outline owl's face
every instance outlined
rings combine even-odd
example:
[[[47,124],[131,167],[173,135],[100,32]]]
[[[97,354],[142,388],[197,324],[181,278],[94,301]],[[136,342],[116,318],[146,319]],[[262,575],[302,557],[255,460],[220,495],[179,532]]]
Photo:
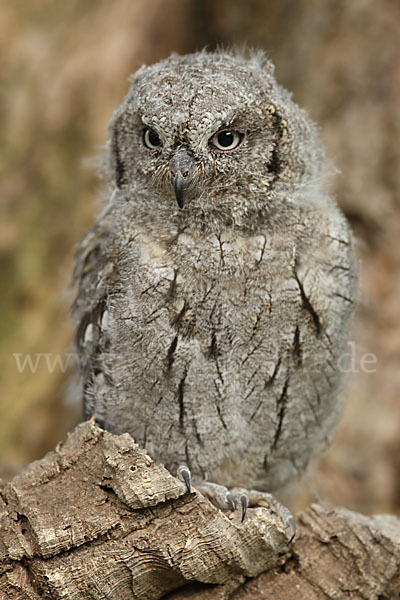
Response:
[[[303,125],[303,130],[310,124],[303,114],[290,100],[286,92],[276,84],[270,63],[255,57],[249,61],[226,53],[208,54],[204,52],[192,55],[180,56],[175,55],[151,67],[143,67],[133,76],[131,89],[124,103],[117,112],[112,123],[111,153],[115,182],[120,189],[140,191],[156,205],[168,208],[172,213],[201,214],[203,219],[222,219],[227,224],[243,224],[249,214],[268,212],[271,208],[278,183],[301,177],[306,172],[305,159],[299,152],[297,162],[292,159],[297,146],[290,142],[290,128],[288,121],[293,106],[301,118],[293,119],[293,126]]]

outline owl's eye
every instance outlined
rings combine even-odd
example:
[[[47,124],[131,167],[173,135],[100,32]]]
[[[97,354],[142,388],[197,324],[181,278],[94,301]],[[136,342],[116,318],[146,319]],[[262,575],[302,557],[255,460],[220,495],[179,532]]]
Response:
[[[143,137],[144,145],[148,148],[152,150],[159,148],[162,145],[161,140],[159,136],[153,129],[147,128],[144,131]]]
[[[240,144],[243,138],[243,135],[236,131],[227,129],[218,132],[210,139],[210,143],[213,148],[220,152],[226,152],[231,151],[237,148]]]

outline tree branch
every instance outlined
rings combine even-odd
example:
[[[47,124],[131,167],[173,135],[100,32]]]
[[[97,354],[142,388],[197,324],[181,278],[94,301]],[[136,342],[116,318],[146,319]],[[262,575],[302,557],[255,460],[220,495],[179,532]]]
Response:
[[[390,516],[366,517],[341,509],[331,510],[315,505],[300,516],[300,531],[294,545],[288,550],[286,533],[265,508],[249,509],[245,522],[241,524],[239,515],[226,516],[196,491],[189,495],[184,484],[175,478],[162,466],[153,462],[128,434],[116,436],[100,429],[93,423],[87,422],[78,426],[56,450],[28,466],[8,484],[2,484],[0,498],[0,596],[11,599],[157,599],[170,592],[169,598],[233,598],[238,599],[347,597],[352,598],[383,598],[399,584],[400,553],[398,543],[400,536],[400,520]],[[353,588],[358,595],[344,595]]]

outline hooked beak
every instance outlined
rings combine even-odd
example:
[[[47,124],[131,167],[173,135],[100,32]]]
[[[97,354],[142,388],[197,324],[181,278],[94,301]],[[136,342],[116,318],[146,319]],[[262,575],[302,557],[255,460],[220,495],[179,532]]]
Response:
[[[180,147],[171,159],[169,164],[169,168],[174,188],[176,199],[179,207],[183,208],[188,190],[192,184],[195,162],[189,150],[185,147]]]

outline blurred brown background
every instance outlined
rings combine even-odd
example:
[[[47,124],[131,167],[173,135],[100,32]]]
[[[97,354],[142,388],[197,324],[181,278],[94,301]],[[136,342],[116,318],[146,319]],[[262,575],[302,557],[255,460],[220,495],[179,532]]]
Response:
[[[331,449],[324,456],[314,476],[302,486],[298,498],[304,498],[313,489],[333,502],[366,512],[400,512],[400,54],[400,3],[396,0],[282,0],[278,1],[248,0],[69,0],[63,3],[46,0],[31,2],[0,0],[0,73],[1,219],[0,223],[1,339],[0,471],[4,476],[52,448],[76,422],[76,412],[65,402],[68,374],[57,366],[50,373],[42,356],[34,373],[28,365],[20,373],[14,354],[30,355],[34,366],[38,353],[50,354],[51,363],[58,353],[65,364],[72,337],[68,314],[71,295],[66,294],[71,271],[73,247],[98,211],[99,184],[93,169],[85,167],[84,160],[96,154],[106,138],[106,128],[112,112],[128,89],[127,78],[138,66],[163,58],[173,50],[183,53],[209,46],[243,44],[265,48],[276,66],[277,80],[293,91],[294,97],[320,125],[327,152],[340,171],[332,186],[358,237],[362,267],[360,305],[353,337],[356,353],[346,412]],[[378,363],[367,363],[369,374],[360,367],[364,353],[375,353]]]

